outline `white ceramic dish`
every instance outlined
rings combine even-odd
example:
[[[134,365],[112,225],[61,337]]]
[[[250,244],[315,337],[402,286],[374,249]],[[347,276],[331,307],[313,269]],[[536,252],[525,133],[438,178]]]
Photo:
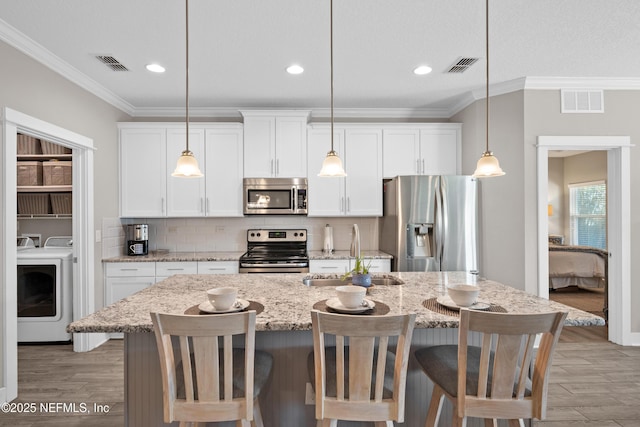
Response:
[[[232,307],[226,310],[218,310],[208,301],[201,303],[198,307],[201,311],[214,314],[229,313],[245,310],[250,305],[249,301],[242,299],[237,299],[235,303],[232,306]]]
[[[363,300],[363,304],[366,303],[366,306],[364,305],[354,308],[348,308],[342,305],[338,298],[334,297],[327,300],[326,302],[326,306],[338,312],[343,313],[359,313],[375,308],[375,303],[371,300],[366,298]]]
[[[439,304],[448,308],[455,310],[459,310],[461,308],[447,295],[442,295],[444,296],[439,296],[436,300]],[[477,310],[487,310],[490,308],[490,304],[483,302],[478,302],[466,308]]]

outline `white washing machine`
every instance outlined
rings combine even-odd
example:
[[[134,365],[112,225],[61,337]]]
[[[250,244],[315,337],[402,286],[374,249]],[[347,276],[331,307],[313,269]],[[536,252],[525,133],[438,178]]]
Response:
[[[37,248],[30,242],[18,238],[17,262],[18,342],[49,342],[68,341],[72,340],[72,335],[66,332],[66,326],[73,321],[73,250],[71,237],[49,237],[42,248]]]

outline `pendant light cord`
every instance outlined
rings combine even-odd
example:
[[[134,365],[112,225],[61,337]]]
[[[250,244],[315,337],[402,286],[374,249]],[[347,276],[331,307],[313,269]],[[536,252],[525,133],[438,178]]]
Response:
[[[334,84],[333,61],[333,0],[330,0],[330,130],[331,152],[334,153]]]
[[[186,47],[185,51],[186,53],[186,151],[189,152],[189,13],[188,0],[185,0],[186,8],[186,14],[185,12],[186,20]]]
[[[486,148],[485,152],[489,154],[489,0],[486,0],[486,14],[485,12],[486,20],[486,83],[486,136],[485,140],[486,144]]]

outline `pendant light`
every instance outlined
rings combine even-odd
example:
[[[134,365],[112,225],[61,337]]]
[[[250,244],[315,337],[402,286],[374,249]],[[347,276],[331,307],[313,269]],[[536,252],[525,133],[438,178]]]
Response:
[[[334,149],[334,88],[333,65],[333,0],[330,0],[330,126],[330,134],[331,148],[323,162],[321,170],[318,175],[321,177],[345,177],[346,173],[343,167],[342,161]]]
[[[189,149],[189,15],[188,0],[185,0],[186,8],[186,145],[185,149],[181,154],[177,162],[176,168],[172,174],[173,177],[188,178],[193,178],[202,177],[203,175],[199,168],[198,163],[192,152]]]
[[[477,166],[473,176],[478,178],[489,177],[495,177],[505,175],[505,172],[500,167],[498,160],[489,149],[489,0],[486,0],[486,139],[485,151],[477,162]]]

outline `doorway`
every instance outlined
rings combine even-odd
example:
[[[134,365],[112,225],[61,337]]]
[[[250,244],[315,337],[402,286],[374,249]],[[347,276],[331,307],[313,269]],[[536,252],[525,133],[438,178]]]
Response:
[[[548,160],[549,150],[605,150],[607,154],[608,212],[607,232],[609,257],[608,270],[609,340],[620,345],[632,345],[633,337],[631,332],[630,299],[630,151],[630,137],[590,136],[539,136],[537,148],[537,175],[538,201],[537,205],[538,229],[538,295],[544,298],[549,298],[548,279],[549,275],[548,248]]]
[[[17,175],[16,162],[18,133],[49,141],[72,150],[72,183],[74,194],[72,203],[73,267],[73,320],[79,319],[95,311],[95,300],[93,287],[87,284],[94,284],[94,248],[92,239],[94,214],[93,213],[93,143],[91,139],[11,109],[4,107],[2,111],[2,137],[3,141],[0,159],[4,172],[0,177],[0,193],[2,201],[2,226],[0,232],[0,268],[3,286],[1,298],[3,314],[0,318],[2,362],[2,374],[0,378],[0,402],[13,400],[17,395],[17,262],[15,239],[17,235],[17,223],[15,219],[17,214]],[[75,351],[87,351],[99,344],[101,337],[90,334],[76,334],[73,345]]]

